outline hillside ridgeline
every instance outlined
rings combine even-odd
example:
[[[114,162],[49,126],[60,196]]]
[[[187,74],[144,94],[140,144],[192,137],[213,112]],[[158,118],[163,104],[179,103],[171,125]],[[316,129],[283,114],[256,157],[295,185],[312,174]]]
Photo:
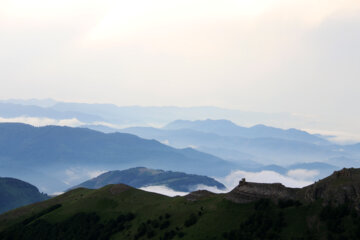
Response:
[[[132,239],[136,240],[147,239],[161,239],[165,240],[176,239],[221,239],[225,240],[252,239],[360,239],[360,213],[356,207],[359,203],[358,193],[360,169],[343,169],[320,181],[301,189],[287,188],[280,184],[266,184],[252,183],[242,180],[238,186],[230,192],[225,194],[216,194],[206,191],[197,191],[183,197],[169,197],[136,189],[123,184],[111,185],[95,190],[80,188],[68,192],[55,198],[11,211],[0,216],[0,239],[53,239]]]

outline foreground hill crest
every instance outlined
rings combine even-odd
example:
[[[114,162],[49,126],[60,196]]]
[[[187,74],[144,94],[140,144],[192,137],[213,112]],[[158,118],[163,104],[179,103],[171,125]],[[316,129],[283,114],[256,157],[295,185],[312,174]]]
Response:
[[[244,203],[253,202],[265,198],[275,200],[295,200],[303,202],[314,202],[319,200],[326,204],[332,204],[337,205],[346,204],[350,204],[357,208],[360,203],[360,169],[350,168],[345,168],[339,171],[336,171],[330,176],[303,188],[289,188],[279,183],[270,184],[246,182],[245,179],[241,180],[238,185],[231,191],[225,195],[225,198],[231,201],[239,203]]]
[[[288,188],[279,183],[270,184],[254,183],[243,181],[229,193],[217,194],[202,190],[191,193],[183,197],[170,197],[144,191],[122,184],[109,185],[96,190],[81,188],[75,189],[52,199],[27,206],[0,215],[0,239],[9,240],[18,239],[22,240],[35,239],[43,240],[82,239],[113,239],[124,240],[132,239],[136,240],[157,239],[169,240],[173,239],[194,240],[217,239],[221,240],[254,239],[359,239],[360,233],[360,212],[356,211],[359,201],[360,169],[343,169],[322,180],[304,188]]]

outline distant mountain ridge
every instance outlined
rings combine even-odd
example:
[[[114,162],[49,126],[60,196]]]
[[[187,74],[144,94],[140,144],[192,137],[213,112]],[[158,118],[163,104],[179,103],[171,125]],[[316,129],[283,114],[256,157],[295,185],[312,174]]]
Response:
[[[188,148],[184,149],[176,149],[154,140],[146,140],[131,134],[119,133],[106,134],[85,128],[75,128],[54,126],[40,127],[34,127],[29,125],[16,123],[0,123],[0,169],[0,175],[3,169],[13,169],[26,167],[30,171],[35,171],[32,178],[29,174],[25,180],[30,181],[39,186],[43,186],[50,191],[57,192],[62,191],[69,187],[63,183],[68,178],[75,179],[79,182],[86,180],[88,176],[78,177],[73,169],[88,169],[94,171],[105,169],[115,169],[141,166],[165,169],[176,169],[190,173],[216,175],[225,175],[237,165],[226,161],[220,158]],[[38,171],[48,178],[58,178],[56,187],[54,183],[44,186],[48,180],[37,179]]]
[[[183,173],[179,172],[167,171],[151,169],[143,167],[138,167],[120,171],[110,171],[102,174],[94,178],[84,182],[72,188],[72,189],[80,187],[88,188],[93,189],[97,189],[105,186],[111,184],[117,184],[122,183],[134,187],[139,188],[149,186],[165,186],[175,191],[186,192],[194,191],[197,186],[199,185],[218,188],[220,190],[226,189],[223,184],[209,177]]]
[[[360,155],[360,148],[333,144],[317,135],[310,134],[304,131],[293,129],[287,130],[260,125],[248,128],[239,126],[228,120],[209,120],[190,121],[180,120],[171,123],[162,128],[144,127],[133,127],[122,129],[121,132],[130,133],[140,136],[147,139],[155,139],[159,141],[175,147],[180,147],[190,146],[201,151],[209,153],[227,160],[239,163],[247,170],[258,169],[263,165],[276,164],[283,167],[299,163],[321,162],[337,166],[336,161],[341,166],[360,166],[360,162],[356,160]],[[334,160],[342,158],[348,162],[344,165],[342,161]],[[326,171],[323,176],[332,172]]]
[[[290,123],[296,119],[290,114],[267,114],[209,107],[192,107],[188,108],[176,107],[151,107],[129,106],[117,106],[113,104],[95,104],[60,102],[49,99],[41,100],[32,99],[28,100],[16,100],[0,101],[3,107],[0,112],[0,117],[7,118],[14,118],[19,117],[19,121],[30,122],[36,126],[38,120],[40,125],[44,124],[44,118],[57,119],[54,123],[61,125],[60,120],[69,119],[76,124],[80,124],[85,127],[108,133],[123,131],[149,139],[155,139],[172,147],[181,148],[190,147],[240,165],[245,170],[259,169],[262,165],[276,164],[281,166],[304,162],[322,162],[343,167],[360,166],[360,148],[355,145],[342,146],[329,143],[326,138],[315,134],[309,134],[300,130],[292,129],[280,129],[267,126],[274,126],[273,121],[281,120],[281,126],[298,126]],[[204,125],[205,130],[185,129],[172,130],[164,128],[140,128],[136,127],[121,130],[117,128],[132,126],[160,126],[166,124],[174,128],[184,124],[199,128],[197,125]],[[200,119],[229,119],[246,126],[253,124],[259,124],[249,128],[239,126],[227,120],[197,120]],[[22,119],[26,117],[42,118],[40,119]],[[189,119],[180,121],[177,119]],[[324,172],[324,176],[330,172]],[[214,133],[216,129],[221,130]]]
[[[50,99],[39,100],[37,99],[24,100],[18,99],[12,99],[8,100],[1,100],[0,103],[7,105],[0,114],[0,117],[9,116],[9,112],[16,113],[11,115],[13,117],[22,117],[27,116],[52,118],[54,111],[58,113],[71,113],[65,118],[78,118],[82,116],[81,120],[85,125],[94,124],[94,118],[101,119],[96,121],[104,122],[124,126],[151,126],[155,125],[160,126],[179,119],[188,119],[192,120],[209,118],[216,119],[223,118],[241,122],[246,125],[250,124],[265,123],[271,125],[280,121],[289,123],[289,126],[295,126],[295,122],[302,122],[305,120],[288,113],[271,113],[251,112],[227,109],[216,107],[176,107],[174,106],[160,107],[124,106],[119,106],[112,104],[95,104],[85,103],[63,102]],[[30,112],[24,109],[24,106],[41,108],[34,112]],[[85,118],[86,114],[89,118]]]
[[[99,122],[103,121],[103,118],[93,114],[71,111],[59,111],[55,109],[31,105],[26,105],[11,103],[4,103],[0,102],[0,117],[5,118],[19,118],[32,117],[45,118],[57,120],[71,119],[75,118],[81,121],[90,122],[99,121]]]
[[[20,207],[37,202],[49,199],[49,197],[45,194],[40,193],[38,189],[34,186],[26,182],[13,178],[6,178],[0,177],[0,213],[16,208]]]
[[[190,129],[204,132],[217,134],[221,136],[234,136],[248,138],[277,138],[289,140],[299,141],[303,141],[308,143],[321,144],[331,144],[323,138],[307,133],[307,132],[295,129],[289,129],[285,130],[283,129],[266,126],[261,124],[250,127],[243,127],[239,126],[232,122],[228,120],[216,120],[208,119],[206,120],[198,120],[194,121],[182,120],[177,120],[166,125],[163,129],[172,130],[186,129]]]

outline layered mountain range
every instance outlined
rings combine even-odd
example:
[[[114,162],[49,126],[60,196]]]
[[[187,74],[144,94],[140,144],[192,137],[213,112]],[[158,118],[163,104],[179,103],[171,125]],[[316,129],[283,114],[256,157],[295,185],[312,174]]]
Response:
[[[17,123],[0,123],[0,175],[20,178],[33,183],[44,191],[51,193],[61,191],[90,178],[93,173],[102,170],[123,169],[131,167],[143,166],[168,170],[173,169],[195,174],[218,175],[225,175],[237,165],[222,159],[190,148],[182,149],[176,149],[154,140],[146,140],[130,134],[120,133],[107,134],[84,128],[75,128],[54,126],[38,127]]]
[[[64,125],[73,124],[83,127],[77,128],[50,126],[37,128],[22,124],[0,124],[0,175],[20,178],[33,183],[43,191],[48,193],[59,192],[94,177],[103,172],[140,166],[170,170],[175,170],[216,177],[223,177],[232,171],[239,170],[251,172],[272,171],[286,176],[294,170],[304,170],[312,172],[304,179],[308,182],[322,178],[341,167],[359,167],[360,149],[359,144],[339,145],[328,141],[329,137],[309,133],[296,129],[283,129],[260,125],[249,127],[242,127],[228,120],[175,120],[180,118],[187,119],[226,118],[235,119],[243,117],[249,120],[250,115],[265,122],[282,116],[256,114],[215,108],[135,107],[122,107],[106,104],[63,103],[52,100],[34,100],[10,100],[0,102],[0,121],[25,121],[36,125],[38,121]],[[122,125],[165,125],[162,127],[134,127],[119,129]],[[88,130],[89,127],[98,131]],[[259,122],[252,119],[254,123]]]
[[[102,123],[112,124],[118,126],[139,126],[162,125],[178,119],[187,119],[191,120],[211,118],[216,119],[222,118],[241,121],[246,124],[263,123],[270,124],[278,122],[287,122],[291,126],[305,120],[288,113],[271,113],[251,112],[213,107],[153,107],[131,106],[119,106],[112,104],[97,104],[83,103],[61,102],[50,99],[38,100],[39,99],[21,100],[12,99],[0,101],[0,117],[7,118],[28,117],[54,119],[60,120],[65,119],[76,119],[85,124]]]
[[[293,129],[287,129],[287,130],[260,125],[253,126],[248,128],[239,126],[227,120],[208,120],[199,121],[187,121],[181,120],[170,123],[162,128],[144,127],[135,127],[122,129],[121,132],[131,133],[147,139],[155,139],[175,147],[181,147],[190,146],[201,151],[207,152],[230,161],[243,163],[248,162],[246,168],[257,168],[255,163],[266,165],[273,164],[277,164],[281,166],[303,162],[323,162],[329,164],[347,165],[352,166],[360,163],[356,160],[360,153],[354,145],[342,146],[332,143],[327,140],[322,136],[310,134],[304,131]]]

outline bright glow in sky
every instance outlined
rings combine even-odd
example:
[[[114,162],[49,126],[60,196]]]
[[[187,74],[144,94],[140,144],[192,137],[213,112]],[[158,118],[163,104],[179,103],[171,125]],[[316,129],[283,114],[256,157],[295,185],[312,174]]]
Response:
[[[2,67],[0,74],[0,98],[53,98],[66,101],[107,102],[123,105],[171,105],[188,106],[211,105],[253,111],[278,112],[289,112],[321,118],[335,128],[326,130],[348,131],[352,129],[360,133],[360,113],[356,105],[359,100],[360,80],[360,1],[356,0],[154,0],[111,0],[31,0],[2,0],[0,4],[0,63]]]

